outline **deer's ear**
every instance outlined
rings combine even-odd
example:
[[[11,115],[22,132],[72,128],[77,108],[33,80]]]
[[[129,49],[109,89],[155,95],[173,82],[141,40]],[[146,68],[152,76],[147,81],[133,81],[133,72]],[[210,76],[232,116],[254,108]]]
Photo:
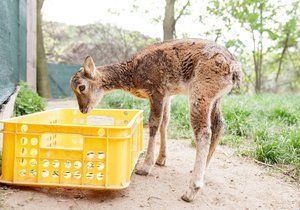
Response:
[[[83,66],[85,74],[91,78],[94,78],[96,75],[96,67],[94,62],[91,56],[87,56],[84,62]]]

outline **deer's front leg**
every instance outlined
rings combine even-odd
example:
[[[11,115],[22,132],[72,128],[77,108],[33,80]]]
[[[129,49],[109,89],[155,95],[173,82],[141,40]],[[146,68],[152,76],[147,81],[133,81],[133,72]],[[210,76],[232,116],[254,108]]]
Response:
[[[143,164],[141,168],[136,171],[135,173],[139,175],[148,175],[154,165],[155,161],[154,155],[155,149],[155,140],[157,133],[159,127],[161,123],[164,101],[163,97],[161,97],[155,96],[157,97],[152,97],[152,99],[150,99],[150,106],[151,112],[150,110],[149,125],[149,138],[147,150],[145,159]]]

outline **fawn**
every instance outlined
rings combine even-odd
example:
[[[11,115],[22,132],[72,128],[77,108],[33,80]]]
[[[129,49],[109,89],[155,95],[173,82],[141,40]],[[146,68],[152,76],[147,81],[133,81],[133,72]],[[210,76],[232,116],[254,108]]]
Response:
[[[155,163],[154,151],[155,149],[155,139],[159,129],[160,133],[160,149],[156,164],[160,166],[165,165],[167,155],[166,153],[167,127],[169,122],[171,97],[177,94],[186,94],[189,100],[190,116],[190,121],[194,134],[196,146],[196,158],[192,175],[188,189],[182,197],[183,201],[192,202],[198,190],[204,186],[204,174],[207,167],[222,134],[224,125],[221,112],[221,98],[230,91],[234,87],[238,87],[242,76],[239,65],[231,53],[225,48],[207,40],[197,39],[190,39],[186,40],[176,40],[152,45],[135,54],[130,60],[115,64],[100,67],[96,67],[90,55],[85,60],[83,66],[78,72],[74,74],[71,80],[71,87],[77,97],[79,108],[82,113],[88,113],[99,101],[105,93],[111,90],[120,89],[129,92],[138,97],[150,100],[149,135],[150,133],[147,150],[144,162],[140,168],[136,170],[136,174],[141,175],[148,175]]]

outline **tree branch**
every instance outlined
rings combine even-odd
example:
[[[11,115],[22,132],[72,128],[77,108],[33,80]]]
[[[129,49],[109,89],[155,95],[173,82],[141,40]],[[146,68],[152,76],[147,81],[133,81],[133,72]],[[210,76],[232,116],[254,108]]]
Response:
[[[190,4],[190,0],[188,0],[181,10],[180,10],[179,14],[175,19],[175,24],[176,24],[178,20],[183,14],[185,10],[189,5]]]
[[[278,68],[276,75],[275,81],[277,84],[279,77],[279,76],[281,72],[282,64],[285,53],[288,47],[289,38],[290,34],[290,30],[287,31],[289,32],[287,32],[284,44],[284,47],[283,47],[279,61]]]

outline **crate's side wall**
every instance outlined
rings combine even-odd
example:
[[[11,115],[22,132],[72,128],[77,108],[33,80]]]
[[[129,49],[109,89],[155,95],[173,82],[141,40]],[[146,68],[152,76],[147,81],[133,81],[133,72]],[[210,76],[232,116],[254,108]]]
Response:
[[[133,170],[138,159],[139,155],[142,151],[143,147],[143,116],[141,112],[140,114],[136,120],[137,120],[137,124],[132,128],[133,130],[133,134],[131,143],[130,147],[131,157],[128,164],[129,168],[128,170],[127,177],[128,181],[130,181],[131,174]]]
[[[128,160],[130,152],[130,146],[132,138],[131,128],[123,129],[118,129],[110,128],[108,131],[108,138],[107,151],[108,151],[106,163],[107,167],[107,177],[106,181],[107,185],[112,187],[115,186],[126,186],[129,184],[127,178],[128,164]]]
[[[141,111],[138,118],[139,118],[139,129],[138,127],[139,131],[139,135],[138,144],[138,149],[139,153],[142,152],[143,148],[143,138],[144,132],[143,134],[144,129],[143,124],[143,114]]]
[[[1,177],[3,180],[12,181],[13,179],[14,166],[15,146],[15,139],[14,126],[15,128],[14,124],[10,123],[4,123],[4,126],[3,131],[8,130],[12,132],[6,133],[4,131],[3,135],[3,141],[2,160],[2,173]]]
[[[139,155],[142,150],[143,144],[143,116],[140,112],[135,120],[132,127],[128,129],[109,129],[109,138],[110,136],[108,147],[108,164],[107,162],[108,168],[108,186],[127,186],[130,182],[130,177],[133,170],[137,161]]]
[[[25,131],[18,133],[15,137],[14,155],[13,157],[14,161],[13,163],[14,171],[12,180],[16,183],[49,184],[65,184],[78,185],[82,184],[83,158],[83,136],[68,134],[64,134],[53,132],[52,133],[50,128],[46,133],[36,134]],[[65,138],[71,145],[66,145],[61,143]]]

